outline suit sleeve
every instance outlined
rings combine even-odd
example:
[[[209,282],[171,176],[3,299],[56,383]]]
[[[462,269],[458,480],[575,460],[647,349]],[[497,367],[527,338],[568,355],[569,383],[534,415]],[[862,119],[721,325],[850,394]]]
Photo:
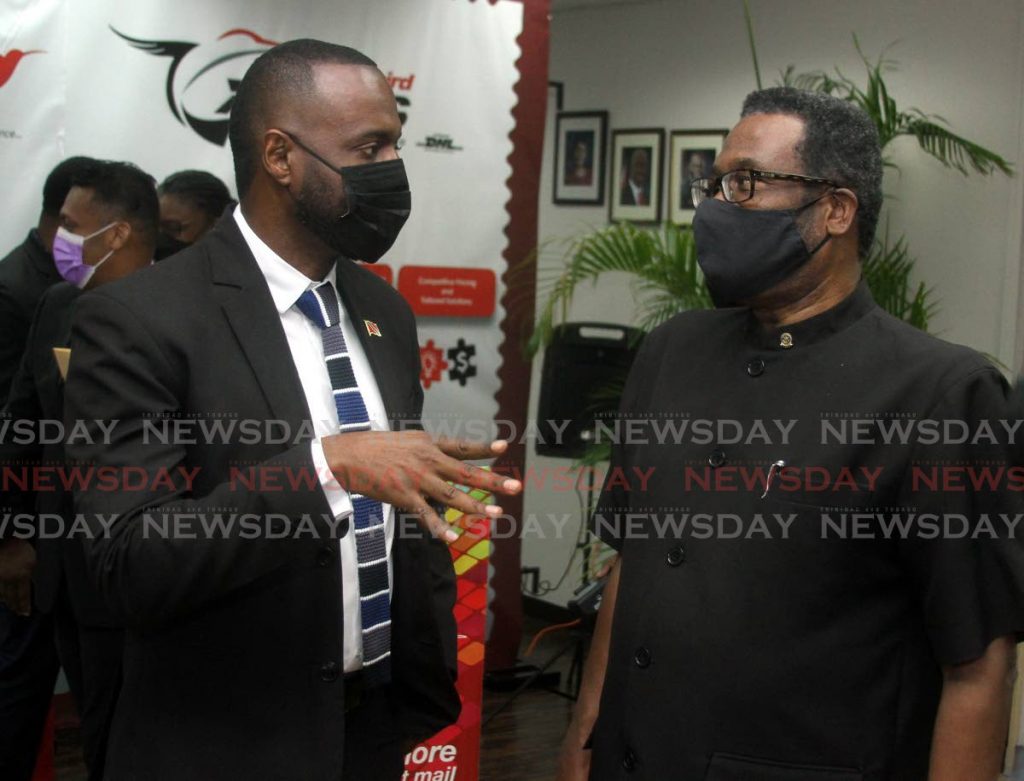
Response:
[[[36,434],[42,414],[34,378],[31,349],[25,349],[0,414],[0,419],[6,427],[4,435],[0,439],[0,470],[9,470],[8,478],[21,477],[24,470],[29,470],[42,457],[42,447]],[[0,511],[13,514],[32,513],[34,509],[34,495],[18,487],[22,481],[13,479],[0,481],[6,488],[0,496]],[[39,318],[37,309],[37,316],[33,319],[26,345],[32,346]],[[0,529],[0,540],[12,536],[6,525]]]
[[[29,328],[22,306],[13,293],[6,285],[0,285],[0,401],[6,401],[13,380],[18,370],[24,350]]]
[[[932,646],[939,664],[954,665],[980,658],[991,641],[1004,635],[1024,635],[1024,509],[1020,443],[1012,444],[1002,421],[1018,424],[1016,438],[1024,437],[1019,405],[1009,398],[1005,381],[995,369],[987,365],[972,372],[948,389],[926,417],[930,420],[953,422],[959,426],[937,444],[917,444],[905,482],[901,505],[913,509],[919,519],[937,518],[943,521],[938,534],[909,535],[899,543],[901,561],[921,605]],[[927,475],[959,474],[960,470],[975,477],[964,480],[929,479]],[[994,436],[962,436],[960,432],[982,432],[987,422]]]
[[[332,517],[319,483],[314,479],[291,491],[262,491],[247,481],[224,481],[200,497],[192,491],[185,446],[147,435],[146,419],[176,414],[183,406],[179,376],[144,323],[121,301],[101,291],[85,295],[80,301],[71,339],[72,356],[65,396],[66,422],[82,421],[90,436],[67,445],[69,458],[117,477],[142,470],[146,477],[145,486],[116,485],[98,479],[75,492],[76,512],[82,514],[92,533],[84,545],[91,574],[112,610],[129,626],[153,626],[176,620],[297,561],[304,544],[298,539],[270,539],[237,522],[215,534],[194,533],[206,521],[222,518],[225,512],[260,520],[260,528],[282,533],[293,518],[308,515],[318,523]],[[300,443],[259,464],[255,469],[313,475],[313,466],[309,443]],[[96,421],[114,425],[107,442]]]

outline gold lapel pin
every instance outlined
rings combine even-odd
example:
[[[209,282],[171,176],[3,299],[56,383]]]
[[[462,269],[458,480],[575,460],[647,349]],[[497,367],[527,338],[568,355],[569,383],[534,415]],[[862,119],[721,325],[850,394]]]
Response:
[[[382,337],[382,334],[378,326],[375,322],[368,320],[363,320],[369,336]]]

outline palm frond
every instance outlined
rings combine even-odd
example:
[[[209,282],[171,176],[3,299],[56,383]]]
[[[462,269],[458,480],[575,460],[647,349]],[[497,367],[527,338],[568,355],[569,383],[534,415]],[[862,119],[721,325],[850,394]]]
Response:
[[[1000,155],[956,134],[939,124],[926,118],[917,118],[906,121],[903,133],[914,136],[922,150],[936,159],[944,165],[967,175],[972,171],[985,175],[990,175],[998,170],[1007,175],[1013,175],[1013,166]]]
[[[789,86],[836,95],[859,106],[868,114],[877,128],[882,149],[899,136],[913,136],[921,149],[944,165],[966,175],[973,172],[988,176],[998,171],[1009,176],[1013,174],[1013,165],[999,154],[950,130],[946,121],[939,115],[926,113],[917,108],[900,109],[889,91],[885,75],[896,68],[896,62],[887,56],[891,44],[876,60],[869,59],[862,49],[858,37],[853,35],[854,45],[865,67],[866,84],[862,87],[836,67],[833,73],[820,71],[797,73],[791,64],[782,74],[782,84]],[[886,160],[886,166],[895,167],[890,161]]]
[[[915,263],[909,252],[905,238],[901,237],[891,244],[887,238],[876,244],[869,256],[864,262],[862,272],[875,300],[881,308],[898,318],[926,332],[930,321],[938,308],[933,298],[933,290],[920,283],[914,286],[910,280]]]
[[[745,21],[748,37],[748,41],[751,53],[757,89],[762,89],[762,82],[755,40],[755,36],[753,26],[753,22],[748,0],[743,0],[744,14]]]
[[[624,272],[636,278],[635,286],[638,302],[636,321],[647,330],[680,310],[711,306],[711,301],[699,270],[691,229],[669,225],[660,233],[641,229],[629,223],[619,223],[576,240],[570,247],[563,270],[552,280],[538,281],[538,292],[545,296],[534,331],[527,344],[528,354],[533,355],[550,340],[555,325],[565,319],[574,296],[579,287],[586,282],[595,283],[601,276],[611,272]]]

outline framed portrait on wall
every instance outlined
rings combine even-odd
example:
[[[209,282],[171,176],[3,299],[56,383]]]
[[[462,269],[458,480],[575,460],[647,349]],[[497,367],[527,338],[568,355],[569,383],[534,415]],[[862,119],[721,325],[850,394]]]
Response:
[[[614,222],[625,221],[644,223],[658,222],[661,216],[662,164],[665,131],[661,129],[623,129],[613,131],[612,138],[609,197],[610,202],[609,219]]]
[[[691,193],[691,185],[697,179],[711,177],[715,158],[721,150],[723,141],[728,131],[724,130],[675,130],[670,135],[668,217],[670,222],[680,225],[691,225],[695,211]]]
[[[558,112],[556,120],[556,133],[553,202],[562,205],[604,205],[604,173],[606,165],[606,145],[608,113],[603,111],[586,112]]]

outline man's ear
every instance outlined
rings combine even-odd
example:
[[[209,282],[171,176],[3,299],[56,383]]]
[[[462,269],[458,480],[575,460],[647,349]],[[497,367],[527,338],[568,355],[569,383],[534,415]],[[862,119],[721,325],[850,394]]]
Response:
[[[109,237],[107,245],[108,250],[116,252],[126,245],[132,236],[133,229],[130,223],[126,221],[117,221],[108,232]]]
[[[855,229],[856,218],[859,206],[859,202],[855,193],[847,188],[838,188],[829,193],[829,207],[826,219],[826,229],[829,235],[834,238],[843,236]]]
[[[294,150],[294,145],[289,137],[280,130],[268,129],[264,134],[262,152],[262,165],[272,179],[283,187],[287,187],[292,183],[294,174],[292,166],[290,153]]]

